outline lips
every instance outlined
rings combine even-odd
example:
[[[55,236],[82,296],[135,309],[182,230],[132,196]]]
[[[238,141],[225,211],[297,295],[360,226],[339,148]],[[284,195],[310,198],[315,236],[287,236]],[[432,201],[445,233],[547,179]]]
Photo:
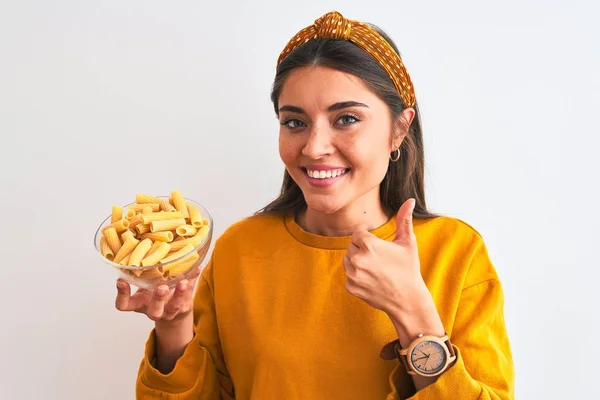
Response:
[[[350,172],[349,168],[332,167],[326,168],[322,168],[308,167],[302,169],[307,180],[312,186],[321,188],[330,186],[342,179]]]
[[[334,178],[341,175],[346,173],[347,169],[343,168],[329,169],[330,170],[320,169],[321,170],[307,168],[305,171],[309,177],[317,179],[321,179]]]

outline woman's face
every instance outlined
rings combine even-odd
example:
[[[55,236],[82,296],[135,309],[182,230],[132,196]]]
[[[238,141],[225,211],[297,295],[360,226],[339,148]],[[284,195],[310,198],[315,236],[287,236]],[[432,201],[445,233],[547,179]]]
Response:
[[[392,123],[389,108],[356,76],[321,66],[310,66],[293,71],[284,84],[279,100],[279,120],[281,124],[279,139],[279,152],[287,170],[304,194],[309,209],[322,213],[333,213],[349,207],[361,209],[365,212],[380,204],[379,187],[387,171],[390,153],[400,145],[403,135],[392,138]]]

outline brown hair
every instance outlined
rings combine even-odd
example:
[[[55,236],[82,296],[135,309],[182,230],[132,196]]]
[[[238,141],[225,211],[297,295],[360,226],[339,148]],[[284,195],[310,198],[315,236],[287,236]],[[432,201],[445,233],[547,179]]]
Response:
[[[302,67],[318,65],[334,69],[357,76],[389,106],[393,122],[397,120],[405,107],[391,78],[375,59],[350,41],[337,39],[315,39],[307,42],[288,55],[278,67],[271,94],[275,112],[278,116],[278,100],[287,77],[294,70]],[[423,218],[437,217],[428,211],[426,205],[424,185],[424,153],[423,138],[418,104],[414,103],[415,115],[408,132],[400,147],[400,159],[396,162],[389,162],[387,172],[380,186],[380,196],[382,207],[396,213],[404,201],[413,197],[416,201],[413,216]],[[256,213],[276,213],[299,212],[307,207],[302,191],[289,174],[285,170],[280,196]],[[396,53],[400,54],[396,46],[386,33],[374,25],[370,25],[395,49]]]

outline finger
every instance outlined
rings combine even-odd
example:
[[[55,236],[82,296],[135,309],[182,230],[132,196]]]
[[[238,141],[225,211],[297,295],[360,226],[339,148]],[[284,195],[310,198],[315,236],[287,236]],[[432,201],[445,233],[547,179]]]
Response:
[[[115,306],[118,310],[123,311],[134,311],[131,307],[130,301],[131,297],[131,289],[129,284],[121,279],[117,279],[117,296],[115,302]]]
[[[200,266],[187,278],[188,284],[189,282],[188,288],[191,287],[193,288],[197,279],[200,275],[203,270],[203,268],[204,267]]]
[[[414,234],[413,225],[413,212],[416,204],[416,200],[412,198],[404,202],[400,208],[397,214],[396,219],[397,230],[394,242],[404,244],[410,243],[412,239]]]
[[[191,296],[189,290],[189,282],[184,279],[178,283],[173,294],[171,298],[165,306],[164,311],[163,317],[166,319],[170,319],[174,318],[177,314],[181,312],[185,312],[189,311],[191,300]]]
[[[345,270],[347,276],[353,276],[356,270],[356,269],[350,260],[350,259],[347,254],[343,257],[342,264]]]
[[[167,285],[161,285],[156,288],[154,292],[148,308],[147,314],[149,318],[155,321],[160,319],[163,317],[165,305],[171,296],[171,292]]]
[[[353,233],[351,243],[355,245],[357,248],[362,249],[369,250],[371,249],[370,242],[374,236],[368,231],[363,229],[359,229]]]
[[[360,252],[360,248],[355,244],[354,243],[350,243],[347,249],[346,253],[351,260],[356,254]]]

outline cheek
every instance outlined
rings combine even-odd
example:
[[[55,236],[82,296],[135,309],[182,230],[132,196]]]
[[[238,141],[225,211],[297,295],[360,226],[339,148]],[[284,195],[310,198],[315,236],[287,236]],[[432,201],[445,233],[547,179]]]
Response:
[[[294,140],[291,139],[284,134],[280,134],[279,139],[279,151],[280,157],[282,161],[286,166],[290,166],[296,163],[298,156],[298,150]]]

